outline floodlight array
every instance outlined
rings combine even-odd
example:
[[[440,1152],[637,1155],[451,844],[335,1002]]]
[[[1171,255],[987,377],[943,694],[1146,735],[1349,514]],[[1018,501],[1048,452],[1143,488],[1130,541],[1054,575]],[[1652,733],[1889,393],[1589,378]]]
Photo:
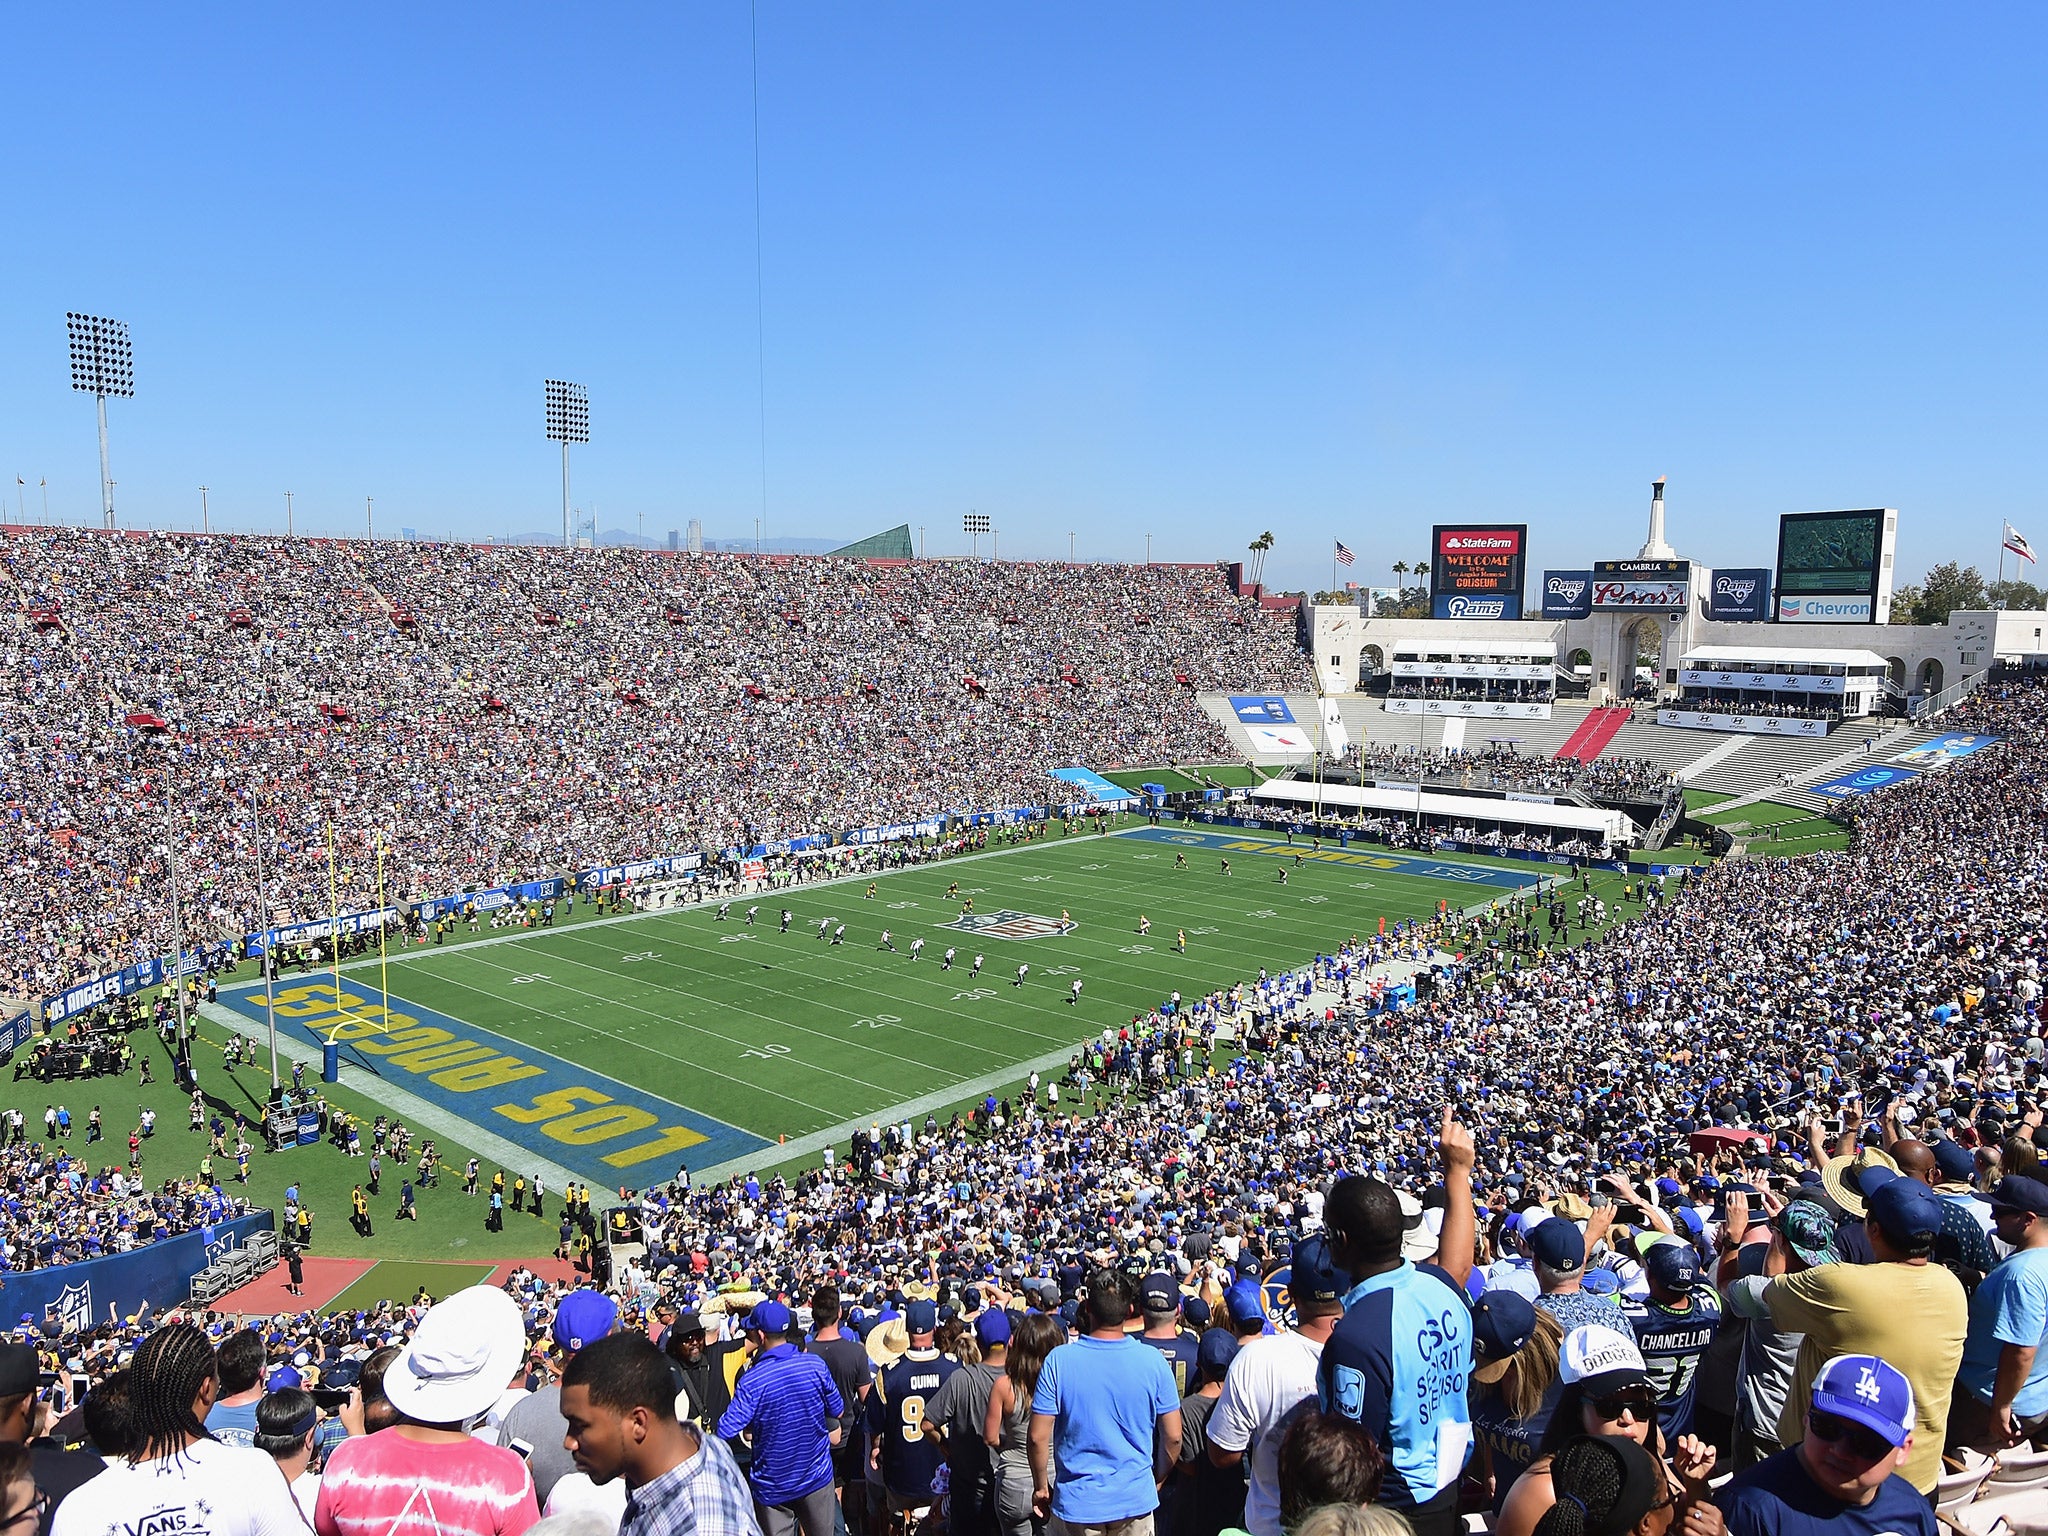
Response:
[[[585,444],[589,442],[589,402],[586,388],[579,384],[550,379],[545,381],[547,439],[556,442]]]
[[[73,388],[99,396],[134,397],[133,353],[127,323],[76,312],[66,312]]]

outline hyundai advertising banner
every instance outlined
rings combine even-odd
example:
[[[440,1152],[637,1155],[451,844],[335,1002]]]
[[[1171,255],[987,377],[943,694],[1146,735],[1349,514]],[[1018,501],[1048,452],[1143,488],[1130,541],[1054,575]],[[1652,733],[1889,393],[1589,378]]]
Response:
[[[1766,622],[1771,615],[1772,571],[1767,568],[1741,568],[1715,572],[1708,594],[1707,618],[1714,621],[1731,622]]]
[[[1588,618],[1592,610],[1592,574],[1590,570],[1545,571],[1542,589],[1542,617],[1547,620],[1571,620]]]
[[[1437,525],[1433,528],[1431,593],[1434,617],[1456,619],[1519,619],[1522,615],[1527,533],[1527,524]]]

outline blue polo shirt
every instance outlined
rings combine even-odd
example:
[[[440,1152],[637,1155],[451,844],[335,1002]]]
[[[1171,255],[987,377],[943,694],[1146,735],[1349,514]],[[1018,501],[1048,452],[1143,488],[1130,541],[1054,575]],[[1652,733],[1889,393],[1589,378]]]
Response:
[[[1423,1505],[1458,1479],[1471,1452],[1472,1432],[1467,1409],[1467,1387],[1472,1367],[1472,1320],[1463,1289],[1440,1267],[1403,1262],[1398,1268],[1360,1282],[1344,1298],[1345,1311],[1324,1348],[1318,1368],[1318,1396],[1323,1409],[1362,1424],[1384,1450],[1390,1463],[1377,1502],[1398,1510]]]
[[[1165,1356],[1130,1337],[1108,1340],[1085,1337],[1054,1348],[1045,1358],[1032,1404],[1032,1414],[1054,1417],[1052,1515],[1070,1525],[1103,1525],[1148,1515],[1159,1506],[1154,1478],[1153,1439],[1157,1418],[1181,1406]]]
[[[829,1422],[844,1413],[844,1402],[825,1362],[785,1341],[759,1354],[739,1378],[732,1401],[718,1422],[717,1433],[728,1441],[752,1430],[751,1480],[760,1502],[772,1506],[790,1503],[833,1484]]]

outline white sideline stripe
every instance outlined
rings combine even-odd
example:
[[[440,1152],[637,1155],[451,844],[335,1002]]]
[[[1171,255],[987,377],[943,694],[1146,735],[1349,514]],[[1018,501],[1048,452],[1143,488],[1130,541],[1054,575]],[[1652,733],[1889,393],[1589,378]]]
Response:
[[[399,1086],[344,1062],[343,1083],[354,1091],[381,1104],[416,1130],[430,1131],[436,1139],[466,1148],[487,1162],[493,1162],[511,1172],[538,1173],[558,1195],[570,1182],[585,1183],[583,1177],[545,1160],[471,1121],[445,1110]],[[267,1024],[247,1018],[221,1003],[199,1003],[201,1017],[267,1045]],[[322,1050],[279,1030],[278,1052],[309,1066],[316,1080],[322,1065]],[[479,1194],[480,1209],[487,1209],[487,1195]],[[365,1087],[364,1078],[369,1077],[373,1086]]]

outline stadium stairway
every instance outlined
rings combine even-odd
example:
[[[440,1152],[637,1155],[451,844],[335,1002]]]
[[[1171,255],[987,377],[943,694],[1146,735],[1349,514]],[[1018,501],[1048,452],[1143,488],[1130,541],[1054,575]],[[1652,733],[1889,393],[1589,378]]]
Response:
[[[1556,752],[1556,758],[1590,762],[1599,757],[1629,720],[1629,711],[1624,707],[1603,707],[1588,710],[1579,728]]]

